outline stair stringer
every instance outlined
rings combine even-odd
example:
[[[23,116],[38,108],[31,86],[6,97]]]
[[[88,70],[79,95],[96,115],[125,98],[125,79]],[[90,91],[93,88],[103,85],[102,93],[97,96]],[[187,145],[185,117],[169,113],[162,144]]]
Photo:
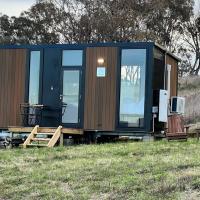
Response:
[[[31,132],[23,144],[23,148],[26,148],[28,144],[32,143],[31,142],[31,139],[35,137],[33,136],[38,133],[37,132],[39,127],[39,125],[36,125]]]
[[[62,126],[59,126],[56,130],[52,137],[47,145],[47,147],[54,147],[56,143],[60,137],[61,136]]]

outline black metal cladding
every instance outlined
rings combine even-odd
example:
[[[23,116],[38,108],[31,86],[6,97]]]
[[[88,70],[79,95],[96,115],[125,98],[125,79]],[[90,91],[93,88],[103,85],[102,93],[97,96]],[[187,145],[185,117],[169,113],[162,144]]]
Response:
[[[45,110],[44,108],[42,121],[42,126],[48,126],[52,127],[57,126],[60,124],[60,98],[59,100],[60,94],[60,85],[61,65],[61,51],[62,50],[58,49],[46,48],[48,49],[44,49],[43,73],[42,94],[41,93],[42,99],[42,104],[48,107]]]

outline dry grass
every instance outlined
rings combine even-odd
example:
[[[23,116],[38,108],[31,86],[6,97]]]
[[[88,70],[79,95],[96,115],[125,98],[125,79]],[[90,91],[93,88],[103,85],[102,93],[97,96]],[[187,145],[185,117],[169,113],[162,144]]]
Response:
[[[190,77],[186,77],[179,80],[179,89],[178,94],[179,96],[183,96],[186,98],[185,113],[185,118],[187,123],[195,123],[200,122],[200,77],[198,76],[192,76],[194,77],[188,76]]]
[[[199,93],[200,85],[200,77],[198,76],[186,76],[188,77],[180,78],[179,81],[179,92],[185,96],[188,96],[192,94]]]
[[[200,183],[200,144],[193,140],[186,142],[168,142],[164,141],[158,142],[118,143],[113,144],[91,145],[84,145],[65,148],[41,149],[30,149],[0,150],[0,199],[31,199],[74,199],[80,200],[84,199],[99,200],[104,200],[108,199],[119,200],[123,199],[146,200],[163,199],[161,200],[176,199],[199,199]]]

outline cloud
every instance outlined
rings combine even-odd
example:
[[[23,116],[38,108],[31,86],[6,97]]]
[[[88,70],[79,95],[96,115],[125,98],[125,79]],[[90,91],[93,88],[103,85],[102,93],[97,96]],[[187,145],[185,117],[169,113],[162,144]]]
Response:
[[[0,0],[0,13],[5,14],[9,16],[19,16],[22,11],[26,10],[32,6],[35,2],[35,0]]]

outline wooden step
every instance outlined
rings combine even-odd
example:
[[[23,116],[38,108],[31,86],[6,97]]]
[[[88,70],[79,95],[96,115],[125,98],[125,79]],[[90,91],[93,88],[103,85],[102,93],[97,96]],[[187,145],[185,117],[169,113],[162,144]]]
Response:
[[[27,144],[28,147],[47,147],[47,144]]]
[[[52,128],[48,127],[39,127],[38,130],[38,132],[47,133],[52,133],[53,132],[54,133],[55,132],[57,128],[53,127]]]
[[[33,134],[37,135],[53,135],[55,133],[51,132],[38,132]]]
[[[61,130],[63,134],[76,135],[83,135],[83,129],[79,129],[69,128],[62,128],[62,130]]]
[[[62,126],[59,126],[59,127],[55,129],[55,128],[43,127],[39,127],[39,125],[36,125],[31,132],[25,141],[23,145],[24,148],[29,147],[54,147],[61,136],[61,134]],[[53,136],[50,138],[46,137],[45,136],[49,135]],[[49,142],[45,144],[43,144],[38,142]],[[43,135],[40,137],[35,137],[39,135]],[[34,142],[35,141],[37,142]]]
[[[30,140],[35,141],[48,141],[46,142],[50,141],[50,138],[33,138]]]

